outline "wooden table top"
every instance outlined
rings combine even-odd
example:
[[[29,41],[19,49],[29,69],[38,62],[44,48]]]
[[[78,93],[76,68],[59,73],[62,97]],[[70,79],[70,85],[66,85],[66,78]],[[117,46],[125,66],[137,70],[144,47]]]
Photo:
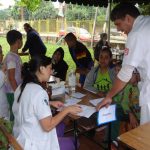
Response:
[[[83,94],[84,94],[86,95],[82,98],[81,102],[77,103],[80,104],[81,104],[89,106],[94,106],[88,101],[90,100],[98,98],[100,98],[98,95],[88,91],[78,86],[76,86],[76,91],[74,92],[79,92]],[[72,96],[70,96],[66,94],[66,95],[61,97],[61,100],[60,97],[58,99],[56,98],[53,99],[55,100],[60,100],[64,102],[65,100],[66,99],[70,98]],[[72,115],[68,115],[72,117],[70,118],[76,119],[80,118],[80,116]]]
[[[150,150],[150,122],[148,123],[147,123],[143,125],[139,126],[139,127],[129,131],[130,132],[127,132],[123,134],[118,137],[119,141],[120,141],[124,144],[133,149],[140,150]]]

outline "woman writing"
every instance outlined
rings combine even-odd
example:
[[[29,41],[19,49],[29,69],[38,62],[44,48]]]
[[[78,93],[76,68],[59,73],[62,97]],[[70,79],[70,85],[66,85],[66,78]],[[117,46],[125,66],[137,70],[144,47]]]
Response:
[[[51,59],[45,56],[39,56],[32,58],[29,63],[24,63],[22,70],[22,74],[23,82],[17,89],[15,92],[15,100],[13,106],[13,111],[15,118],[14,127],[13,129],[14,135],[24,150],[60,150],[59,146],[55,128],[57,124],[58,124],[62,121],[64,117],[68,115],[69,113],[74,114],[81,112],[81,107],[80,109],[78,105],[70,106],[65,108],[59,113],[54,117],[52,115],[51,110],[49,106],[50,105],[52,105],[56,107],[62,106],[62,103],[58,102],[52,102],[49,104],[49,99],[47,94],[45,90],[42,88],[41,83],[44,82],[48,81],[49,78],[51,74]]]

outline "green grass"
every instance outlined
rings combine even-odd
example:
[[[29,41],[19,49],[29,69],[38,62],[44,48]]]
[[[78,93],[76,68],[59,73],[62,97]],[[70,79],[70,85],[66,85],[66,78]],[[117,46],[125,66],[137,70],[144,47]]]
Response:
[[[53,44],[49,42],[44,42],[47,48],[47,51],[46,55],[50,57],[51,57],[53,53],[56,49],[57,48],[61,46],[64,50],[65,54],[64,56],[64,60],[66,61],[69,66],[69,71],[71,68],[75,69],[75,65],[70,55],[68,48],[66,44],[64,45],[59,45]],[[7,42],[5,37],[0,37],[0,44],[2,45],[4,56],[9,52],[9,46]],[[23,62],[25,62],[29,61],[29,57],[27,56],[22,56],[21,58]],[[92,55],[93,58],[93,50],[90,48],[88,48]],[[25,38],[23,41],[25,42]],[[21,51],[20,49],[19,51]]]

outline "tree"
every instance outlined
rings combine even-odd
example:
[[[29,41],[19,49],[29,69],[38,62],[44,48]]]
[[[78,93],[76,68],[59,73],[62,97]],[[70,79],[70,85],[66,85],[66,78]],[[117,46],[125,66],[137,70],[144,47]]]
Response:
[[[139,4],[139,8],[140,10],[142,15],[150,15],[150,4],[144,5],[146,4],[141,4],[140,6]]]
[[[57,16],[57,14],[58,10],[54,8],[54,7],[51,1],[48,2],[42,1],[40,4],[38,9],[33,12],[32,11],[31,19],[41,19],[52,18],[56,18]]]
[[[0,20],[6,20],[10,18],[11,16],[11,10],[9,9],[3,9],[5,10],[0,10]]]
[[[66,19],[70,21],[75,20],[91,20],[93,19],[95,14],[96,8],[91,6],[83,6],[71,4],[68,4],[67,7],[66,15]],[[102,15],[100,16],[105,16],[105,8],[99,8],[98,11],[98,16]],[[100,20],[100,17],[99,18],[98,20]]]

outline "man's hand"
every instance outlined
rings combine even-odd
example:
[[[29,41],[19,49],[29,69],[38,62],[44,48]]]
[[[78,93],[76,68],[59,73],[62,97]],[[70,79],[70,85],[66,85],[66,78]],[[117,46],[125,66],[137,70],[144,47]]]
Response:
[[[97,104],[96,109],[97,111],[101,109],[99,108],[105,107],[103,106],[107,107],[111,104],[112,100],[111,98],[107,97],[105,98],[101,101],[101,102]]]

